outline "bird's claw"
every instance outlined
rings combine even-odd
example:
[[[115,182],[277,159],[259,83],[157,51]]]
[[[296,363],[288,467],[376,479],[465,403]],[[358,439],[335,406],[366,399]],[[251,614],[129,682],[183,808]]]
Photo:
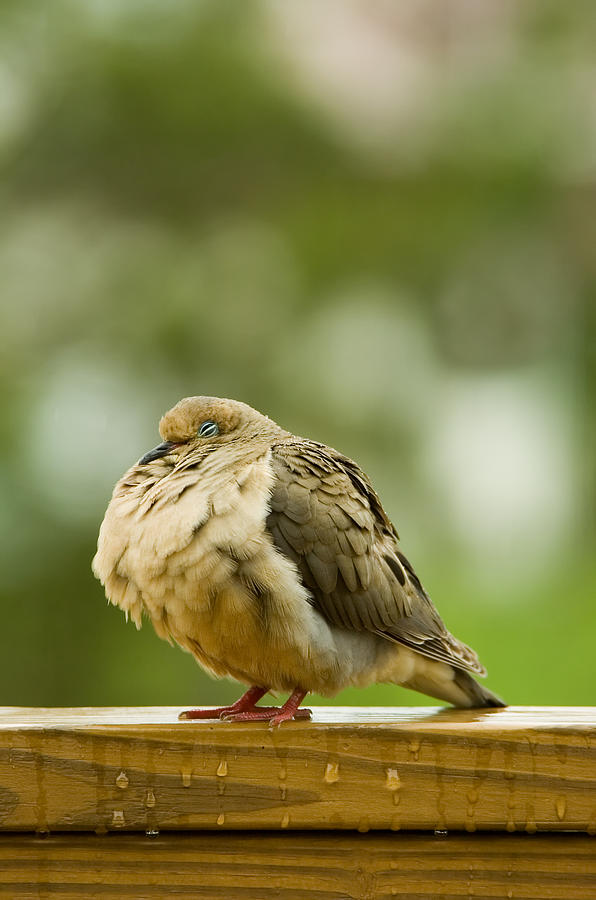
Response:
[[[220,707],[222,708],[206,709],[191,709],[183,711],[178,715],[178,720],[212,719],[215,720],[223,718],[226,714],[235,712],[233,707]]]
[[[284,722],[299,719],[310,719],[312,715],[312,710],[305,708],[300,708],[296,710],[288,709],[281,707],[258,707],[253,710],[224,714],[220,716],[221,720],[232,722],[255,721],[267,721],[270,727],[279,726]]]

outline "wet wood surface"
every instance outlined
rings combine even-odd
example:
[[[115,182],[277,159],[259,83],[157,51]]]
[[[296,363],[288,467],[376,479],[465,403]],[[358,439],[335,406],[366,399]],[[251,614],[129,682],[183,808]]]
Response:
[[[201,897],[216,900],[264,900],[282,897],[286,900],[363,900],[398,897],[425,900],[440,898],[532,898],[536,900],[586,900],[596,897],[596,839],[585,835],[516,835],[485,833],[438,836],[422,833],[371,833],[364,835],[353,832],[241,833],[185,832],[150,838],[140,835],[59,835],[43,839],[30,835],[0,835],[0,897],[23,900],[90,898],[121,900],[129,898]]]
[[[316,708],[313,721],[289,723],[272,730],[265,723],[177,722],[178,708],[44,710],[11,708],[0,710],[0,829],[4,831],[81,832],[196,830],[284,829],[427,830],[475,832],[488,829],[508,832],[567,831],[596,832],[596,708],[512,708],[482,711],[437,710],[433,708],[329,708]]]

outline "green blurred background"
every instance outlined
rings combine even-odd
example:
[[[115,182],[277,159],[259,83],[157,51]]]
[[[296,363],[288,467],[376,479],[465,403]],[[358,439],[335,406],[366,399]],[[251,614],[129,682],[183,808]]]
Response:
[[[375,484],[414,564],[451,630],[477,649],[490,672],[489,685],[513,704],[591,704],[596,680],[595,632],[596,208],[595,6],[590,3],[342,0],[287,2],[154,2],[4,0],[0,8],[0,268],[2,283],[1,531],[3,636],[0,703],[14,705],[200,704],[232,700],[239,685],[209,680],[188,655],[159,641],[148,624],[139,632],[107,603],[90,570],[99,524],[116,478],[158,440],[158,417],[184,395],[209,394],[243,399],[295,432],[330,443],[358,460]],[[425,699],[392,686],[341,694],[336,703],[419,704]]]

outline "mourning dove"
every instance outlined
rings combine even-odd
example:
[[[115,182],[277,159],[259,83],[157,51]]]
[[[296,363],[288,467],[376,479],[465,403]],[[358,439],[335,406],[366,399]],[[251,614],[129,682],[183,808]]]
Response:
[[[475,652],[450,634],[398,543],[398,536],[368,478],[354,462],[329,446],[293,435],[243,402],[209,397],[186,397],[163,416],[159,428],[163,441],[134,464],[117,483],[102,524],[93,568],[111,603],[118,606],[140,627],[143,613],[148,615],[159,637],[176,642],[214,676],[229,676],[251,687],[234,705],[217,709],[185,711],[180,717],[281,721],[311,714],[298,706],[309,691],[330,696],[349,686],[363,687],[380,682],[399,684],[462,707],[504,706],[503,702],[470,676],[486,674]],[[292,693],[283,707],[255,707],[256,702],[269,690]]]

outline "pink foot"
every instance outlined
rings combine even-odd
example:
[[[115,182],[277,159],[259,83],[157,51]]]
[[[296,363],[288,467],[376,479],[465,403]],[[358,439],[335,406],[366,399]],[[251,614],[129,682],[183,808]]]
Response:
[[[236,712],[226,715],[226,720],[237,721],[268,721],[271,727],[279,725],[283,722],[298,718],[310,718],[313,712],[308,709],[299,709],[300,704],[306,695],[306,691],[296,689],[282,707],[265,707]]]
[[[236,713],[228,714],[222,717],[227,721],[239,722],[246,721],[269,721],[271,726],[279,725],[283,722],[298,719],[310,719],[312,715],[312,710],[307,708],[301,708],[294,711],[285,709],[284,707],[258,707],[253,710]]]
[[[301,718],[310,718],[312,714],[311,709],[298,709],[307,692],[296,689],[282,707],[255,707],[256,702],[267,692],[266,688],[253,686],[237,701],[231,706],[208,709],[193,709],[181,712],[178,718],[187,720],[198,719],[214,719],[221,718],[230,721],[269,721],[271,726],[278,725],[285,721]]]
[[[181,720],[206,719],[217,719],[229,715],[253,710],[257,701],[267,693],[267,689],[259,687],[253,686],[232,705],[223,707],[208,709],[192,709],[181,712],[178,717]]]

